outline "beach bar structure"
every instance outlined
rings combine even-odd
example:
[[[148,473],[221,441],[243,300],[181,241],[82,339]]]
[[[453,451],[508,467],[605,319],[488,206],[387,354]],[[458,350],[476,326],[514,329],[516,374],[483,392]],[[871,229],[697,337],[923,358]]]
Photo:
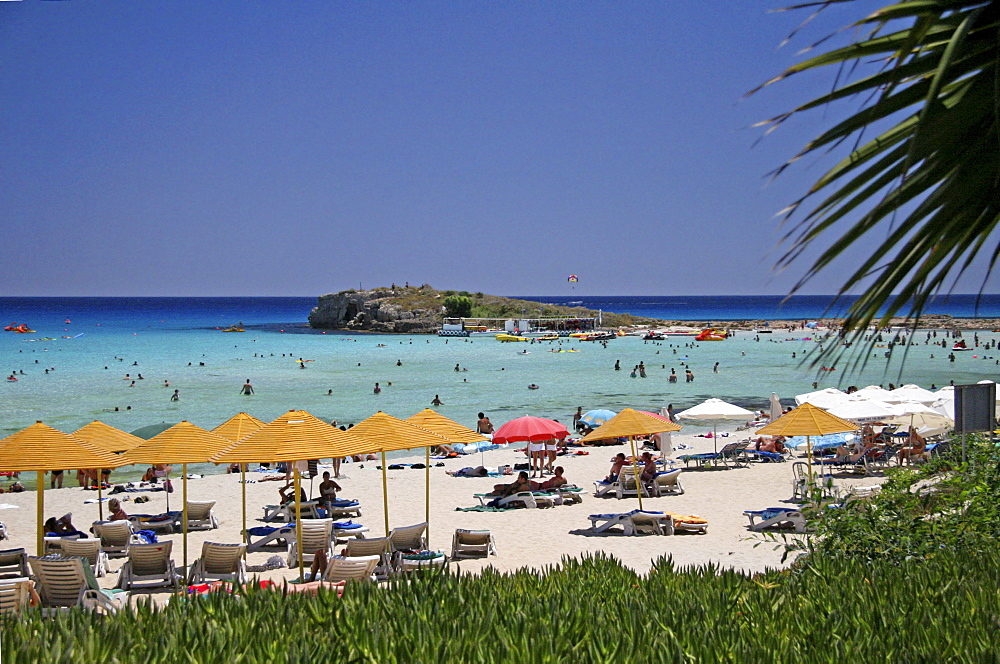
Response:
[[[568,316],[501,318],[445,318],[438,336],[447,336],[466,337],[476,333],[488,334],[503,333],[524,335],[539,334],[555,334],[563,336],[579,332],[593,332],[601,326],[601,316],[595,317],[572,317]]]

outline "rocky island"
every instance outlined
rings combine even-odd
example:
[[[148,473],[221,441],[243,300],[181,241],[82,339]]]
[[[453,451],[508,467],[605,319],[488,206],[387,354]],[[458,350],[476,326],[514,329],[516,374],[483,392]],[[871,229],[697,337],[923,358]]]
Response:
[[[348,290],[320,296],[308,319],[311,328],[364,331],[382,333],[431,334],[439,330],[446,316],[457,316],[487,318],[541,317],[554,316],[587,318],[597,316],[599,312],[580,307],[570,307],[463,291],[439,291],[426,284],[418,287],[389,287],[366,290]],[[666,324],[665,321],[604,312],[602,316],[604,327],[613,328],[642,325]]]

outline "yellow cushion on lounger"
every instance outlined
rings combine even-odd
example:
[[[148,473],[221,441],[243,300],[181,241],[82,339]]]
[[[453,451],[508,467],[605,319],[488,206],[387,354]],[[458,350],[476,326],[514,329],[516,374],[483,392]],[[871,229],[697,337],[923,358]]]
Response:
[[[676,523],[702,524],[706,524],[709,522],[704,518],[692,515],[681,515],[667,511],[665,511],[664,514],[671,516]]]

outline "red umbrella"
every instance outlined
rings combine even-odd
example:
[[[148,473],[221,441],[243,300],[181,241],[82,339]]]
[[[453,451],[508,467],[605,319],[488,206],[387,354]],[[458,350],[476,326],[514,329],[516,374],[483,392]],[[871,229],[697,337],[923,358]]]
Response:
[[[646,414],[659,419],[663,420],[667,422],[672,422],[669,418],[654,412],[648,411],[637,411]]]
[[[531,416],[524,416],[507,422],[495,431],[492,439],[494,443],[501,443],[543,441],[555,438],[561,439],[567,437],[569,433],[565,425],[553,420]]]

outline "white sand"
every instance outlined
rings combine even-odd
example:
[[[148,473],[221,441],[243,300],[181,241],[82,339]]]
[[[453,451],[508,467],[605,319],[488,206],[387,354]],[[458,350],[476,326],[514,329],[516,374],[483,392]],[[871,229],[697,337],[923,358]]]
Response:
[[[686,491],[683,495],[643,499],[643,508],[704,516],[710,523],[707,534],[679,534],[671,537],[589,533],[589,514],[623,512],[638,508],[637,498],[593,498],[593,482],[605,476],[617,451],[629,452],[628,446],[588,448],[589,456],[560,456],[556,464],[564,466],[568,480],[588,490],[582,503],[543,509],[524,509],[502,512],[459,512],[454,509],[479,504],[472,494],[489,491],[494,484],[514,478],[455,478],[444,471],[480,465],[480,454],[445,460],[445,466],[431,468],[430,547],[450,552],[452,534],[456,528],[489,529],[496,539],[500,556],[452,563],[465,571],[477,571],[488,565],[506,571],[528,566],[538,568],[558,564],[562,557],[602,551],[612,555],[638,571],[647,571],[658,556],[669,555],[680,566],[713,562],[725,568],[759,571],[780,566],[781,554],[774,544],[747,530],[743,510],[791,504],[791,463],[752,463],[749,468],[684,471],[680,477]],[[215,500],[220,529],[190,532],[188,539],[189,562],[198,557],[203,541],[240,542],[241,498],[239,474],[208,476],[188,482],[190,500]],[[364,515],[358,521],[370,528],[370,536],[384,535],[381,474],[374,462],[342,465],[341,498],[360,499]],[[425,520],[424,470],[408,469],[388,471],[390,526],[411,525]],[[0,509],[0,521],[5,522],[10,539],[0,543],[0,548],[25,547],[31,555],[35,553],[35,492],[0,495],[0,502],[19,506],[15,509]],[[45,517],[72,512],[74,525],[85,531],[97,517],[97,505],[82,503],[97,493],[74,487],[45,491]],[[284,482],[260,481],[247,485],[249,527],[261,525],[262,505],[277,502],[277,492]],[[166,510],[165,492],[141,494],[125,493],[116,497],[146,495],[152,499],[146,504],[122,503],[126,513],[159,513]],[[485,465],[511,464],[526,461],[513,447],[485,453]],[[674,434],[674,444],[687,443],[694,449],[676,451],[674,455],[713,450],[712,439]],[[843,489],[880,483],[882,478],[837,475],[837,484]],[[283,549],[249,554],[248,565],[261,565],[272,555],[286,556]],[[115,584],[124,559],[111,560],[112,573],[100,581],[109,588]],[[263,579],[297,578],[297,570],[281,569],[260,574]],[[160,536],[174,540],[174,562],[182,566],[181,534]],[[181,481],[174,478],[175,491],[170,497],[172,510],[181,506]],[[75,484],[75,473],[66,471],[66,484]],[[246,477],[257,480],[266,476],[252,471]],[[736,438],[720,438],[719,446]],[[165,597],[168,590],[152,591]]]

